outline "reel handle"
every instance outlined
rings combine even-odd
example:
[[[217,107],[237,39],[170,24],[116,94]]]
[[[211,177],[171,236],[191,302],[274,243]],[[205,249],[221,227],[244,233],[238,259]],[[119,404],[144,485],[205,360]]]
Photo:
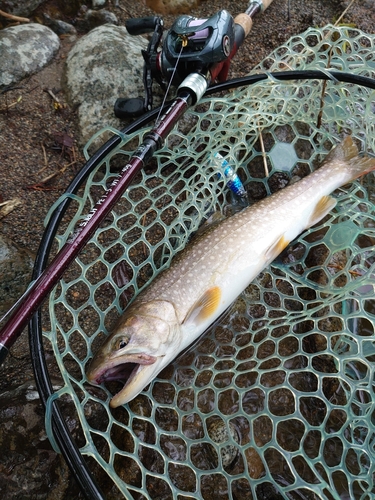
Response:
[[[160,18],[156,16],[148,16],[150,17],[138,18],[133,18],[126,20],[125,24],[126,28],[130,35],[138,35],[153,32]]]

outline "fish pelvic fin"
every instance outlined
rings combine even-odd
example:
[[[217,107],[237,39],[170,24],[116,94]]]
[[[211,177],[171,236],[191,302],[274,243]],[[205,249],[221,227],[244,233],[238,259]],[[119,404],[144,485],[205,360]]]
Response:
[[[284,235],[282,235],[266,250],[265,255],[266,260],[269,261],[274,260],[287,246],[290,242],[286,239]]]
[[[222,294],[220,287],[216,286],[207,290],[193,305],[188,312],[183,322],[184,325],[193,324],[198,325],[206,320],[213,315],[218,308],[220,304]]]
[[[312,213],[308,222],[307,227],[310,227],[314,225],[322,219],[333,209],[337,202],[333,197],[329,196],[323,196],[318,202],[315,207],[313,213]]]

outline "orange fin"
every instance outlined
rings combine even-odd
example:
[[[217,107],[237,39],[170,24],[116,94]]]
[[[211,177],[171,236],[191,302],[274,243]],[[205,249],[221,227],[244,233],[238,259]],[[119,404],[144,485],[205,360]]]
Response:
[[[183,323],[185,324],[189,323],[193,323],[196,325],[204,321],[214,314],[218,307],[220,303],[221,297],[221,290],[217,285],[207,290],[190,309]]]
[[[318,222],[333,209],[337,202],[338,201],[330,196],[323,196],[318,202],[314,209],[314,210],[310,217],[307,227],[311,227]]]
[[[266,259],[269,260],[273,260],[286,248],[289,243],[289,241],[282,235],[278,240],[269,247],[265,254]]]

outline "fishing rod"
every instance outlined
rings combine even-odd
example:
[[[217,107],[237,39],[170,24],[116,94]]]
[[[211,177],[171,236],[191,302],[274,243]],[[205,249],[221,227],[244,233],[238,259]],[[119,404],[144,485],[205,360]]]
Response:
[[[88,499],[104,500],[90,471],[76,444],[71,437],[64,418],[60,411],[59,406],[53,398],[55,392],[49,375],[43,342],[43,329],[40,309],[32,318],[29,327],[31,356],[34,370],[35,380],[42,403],[46,409],[50,401],[50,418],[52,430],[57,444],[76,478],[80,484]],[[66,213],[71,199],[70,194],[75,194],[84,183],[92,172],[101,164],[103,160],[121,141],[121,135],[115,135],[104,144],[88,161],[75,177],[67,188],[64,199],[58,205],[51,214],[38,251],[35,263],[33,277],[37,278],[44,270],[47,264],[51,248],[60,223]],[[302,80],[329,80],[362,86],[375,90],[375,79],[345,72],[312,70],[293,70],[281,72],[260,73],[249,75],[213,85],[207,89],[205,96],[211,96],[216,93],[242,87],[246,87],[271,78],[281,82],[288,82]],[[157,108],[146,113],[125,128],[121,130],[121,134],[128,135],[144,127],[156,118],[161,109]],[[164,109],[168,109],[168,103]]]
[[[252,0],[244,13],[239,14],[233,19],[228,12],[223,10],[208,20],[196,20],[187,15],[179,17],[170,30],[168,44],[163,46],[164,51],[153,60],[154,67],[166,76],[170,75],[178,85],[176,96],[149,132],[145,134],[143,142],[132,155],[117,177],[112,182],[105,193],[81,222],[42,274],[34,281],[12,309],[6,322],[0,332],[0,365],[5,360],[10,348],[20,335],[27,324],[49,293],[58,282],[64,272],[78,255],[103,220],[112,209],[139,170],[143,168],[157,151],[162,147],[164,141],[179,119],[189,107],[197,103],[211,84],[217,80],[226,80],[230,62],[252,28],[253,19],[258,13],[266,10],[273,0]],[[138,24],[133,25],[133,33],[144,24],[142,19]],[[201,58],[197,57],[197,47],[201,49]],[[207,46],[204,40],[209,41],[209,51],[204,50]],[[147,21],[145,29],[150,29]],[[150,73],[145,71],[145,79]],[[151,106],[149,101],[145,107]],[[154,41],[156,49],[158,43]],[[189,72],[183,76],[184,71]]]

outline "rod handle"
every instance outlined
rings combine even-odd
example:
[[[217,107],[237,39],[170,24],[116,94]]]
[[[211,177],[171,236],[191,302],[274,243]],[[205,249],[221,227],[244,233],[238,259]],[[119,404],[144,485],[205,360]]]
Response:
[[[246,38],[252,28],[253,24],[253,15],[261,10],[262,11],[266,10],[272,2],[274,0],[257,0],[252,3],[251,2],[247,13],[241,13],[236,16],[234,20],[235,23],[241,26],[244,31],[244,35]],[[251,7],[254,7],[254,9],[250,14]]]
[[[235,17],[234,22],[234,23],[239,25],[243,28],[245,35],[246,38],[249,33],[253,25],[253,21],[251,17],[248,15],[244,13],[240,13]]]
[[[265,10],[269,7],[273,0],[262,0],[263,7],[261,8],[264,10]]]

